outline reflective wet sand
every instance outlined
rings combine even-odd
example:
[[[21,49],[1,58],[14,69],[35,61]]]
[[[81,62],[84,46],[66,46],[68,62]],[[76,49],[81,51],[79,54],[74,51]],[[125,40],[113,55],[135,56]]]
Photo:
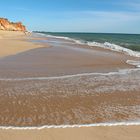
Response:
[[[103,75],[99,75],[81,76],[58,79],[31,80],[15,79],[15,81],[7,81],[1,80],[0,85],[1,85],[0,92],[0,121],[1,125],[8,126],[32,126],[49,125],[72,124],[84,124],[95,123],[121,121],[126,121],[139,120],[140,116],[140,93],[139,95],[140,87],[140,80],[138,76],[140,72],[132,72],[128,74]]]
[[[71,42],[64,42],[61,40],[51,40],[46,38],[46,40],[41,44],[44,44],[48,43],[50,47],[46,47],[34,49],[26,52],[20,53],[16,55],[10,56],[3,58],[0,59],[0,78],[5,77],[13,78],[20,77],[36,77],[53,76],[57,76],[75,74],[98,72],[98,73],[103,72],[117,71],[121,69],[133,68],[135,67],[127,64],[126,65],[126,61],[129,59],[133,59],[132,57],[123,55],[123,54],[118,53],[101,49],[97,49],[95,46],[95,49],[88,49],[82,47],[84,46],[78,47],[80,46],[75,47]]]
[[[131,121],[135,120],[136,122],[140,117],[140,71],[125,63],[128,59],[132,59],[134,58],[122,54],[104,50],[102,49],[86,49],[82,47],[74,47],[74,45],[69,42],[64,42],[56,40],[46,39],[43,43],[47,43],[52,47],[48,48],[40,48],[32,50],[12,56],[5,57],[0,59],[0,126],[33,126],[50,125],[73,124],[85,124],[106,122]],[[135,70],[130,71],[124,69],[131,69]],[[92,73],[94,74],[87,74]]]
[[[2,138],[2,140],[26,140],[24,139],[29,140],[51,140],[75,140],[73,139],[80,140],[85,140],[86,138],[89,140],[115,140],[113,139],[118,140],[139,140],[140,136],[139,130],[140,132],[140,126],[117,126],[113,127],[113,126],[111,127],[101,127],[77,128],[60,128],[56,129],[54,128],[50,129],[34,130],[0,130],[0,138]]]

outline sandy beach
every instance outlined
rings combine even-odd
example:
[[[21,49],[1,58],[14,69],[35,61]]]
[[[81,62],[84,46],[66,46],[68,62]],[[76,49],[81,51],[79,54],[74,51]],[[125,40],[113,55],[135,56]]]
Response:
[[[90,49],[85,46],[80,46],[72,44],[68,41],[64,41],[60,39],[48,38],[37,36],[26,36],[22,33],[18,32],[8,32],[0,31],[0,87],[0,126],[33,126],[54,125],[77,124],[85,124],[111,122],[128,121],[138,121],[140,117],[140,93],[139,95],[140,87],[140,79],[139,77],[140,73],[134,66],[126,64],[126,61],[134,59],[133,57],[119,53],[96,48]],[[103,127],[78,128],[54,129],[30,130],[0,130],[0,137],[2,140],[17,139],[36,139],[61,140],[65,139],[70,140],[74,139],[79,140],[85,139],[106,140],[110,140],[114,139],[119,140],[138,140],[140,136],[139,134],[140,128],[139,126],[116,126],[108,127]]]
[[[5,46],[7,46],[7,48],[5,47],[1,47],[1,56],[5,56],[8,55],[8,57],[4,57],[6,58],[0,60],[0,67],[1,65],[0,73],[2,77],[35,77],[54,76],[71,75],[73,74],[86,73],[99,72],[97,73],[117,71],[120,69],[135,68],[134,66],[126,64],[126,61],[129,60],[133,59],[133,57],[127,56],[120,53],[118,53],[95,47],[94,49],[88,49],[88,46],[76,45],[71,44],[71,42],[67,42],[63,40],[59,39],[60,40],[56,39],[46,38],[38,36],[31,36],[33,37],[28,38],[28,42],[26,41],[21,41],[20,39],[14,40],[7,39],[6,41],[1,39],[1,43]],[[39,45],[45,45],[49,46],[48,45],[52,47],[42,47]],[[11,56],[11,54],[15,54],[17,53],[19,54]],[[29,42],[29,40],[35,43],[33,43]],[[14,47],[10,46],[13,44]],[[25,38],[25,36],[22,37]],[[57,42],[59,43],[54,43]]]
[[[29,41],[28,39],[30,35],[31,34],[24,35],[26,34],[22,32],[6,31],[1,31],[0,29],[0,45],[1,43],[0,48],[0,57],[6,57],[4,56],[14,55],[18,53],[33,49],[41,47],[44,47],[40,44],[35,44],[34,42],[34,44]]]
[[[98,127],[80,128],[60,128],[56,129],[52,128],[51,129],[33,130],[0,130],[0,138],[3,140],[43,140],[83,140],[105,140],[139,140],[140,136],[139,130],[140,132],[140,126],[114,126],[110,127],[106,126],[108,127]]]

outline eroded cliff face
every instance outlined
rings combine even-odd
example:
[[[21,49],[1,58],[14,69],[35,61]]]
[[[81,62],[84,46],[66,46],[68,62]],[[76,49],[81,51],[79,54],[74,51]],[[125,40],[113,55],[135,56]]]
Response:
[[[26,32],[27,31],[25,26],[20,22],[14,23],[15,22],[10,22],[9,20],[4,18],[0,18],[0,30],[11,31],[21,31]]]

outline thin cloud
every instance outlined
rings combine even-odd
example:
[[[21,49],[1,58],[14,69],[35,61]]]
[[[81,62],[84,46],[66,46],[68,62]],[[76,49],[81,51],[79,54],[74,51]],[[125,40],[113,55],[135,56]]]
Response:
[[[17,7],[15,8],[13,9],[15,10],[22,11],[26,11],[24,12],[28,11],[27,12],[31,10],[27,8]]]

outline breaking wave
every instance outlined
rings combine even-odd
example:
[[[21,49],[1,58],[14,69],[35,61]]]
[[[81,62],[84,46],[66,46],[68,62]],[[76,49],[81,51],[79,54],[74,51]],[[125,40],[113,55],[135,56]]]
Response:
[[[93,47],[100,47],[106,49],[108,49],[114,51],[121,52],[128,55],[136,57],[140,57],[140,52],[134,51],[130,49],[126,48],[123,47],[112,43],[107,42],[101,43],[92,41],[94,42],[92,42],[81,40],[74,39],[69,37],[57,36],[51,35],[39,34],[41,35],[52,38],[61,39],[62,39],[74,42],[74,43],[82,45],[87,45]]]
[[[126,63],[132,65],[137,66],[135,67],[140,68],[140,61],[129,60],[128,59]]]

